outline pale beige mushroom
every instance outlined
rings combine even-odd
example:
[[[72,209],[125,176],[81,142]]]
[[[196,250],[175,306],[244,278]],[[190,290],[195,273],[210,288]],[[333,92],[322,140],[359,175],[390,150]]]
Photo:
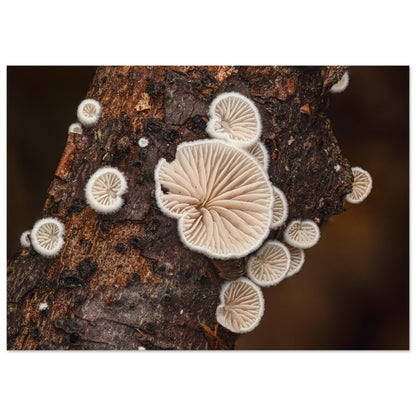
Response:
[[[347,87],[349,84],[349,74],[347,70],[343,75],[340,81],[339,81],[331,87],[330,92],[333,93],[340,93],[344,91]]]
[[[170,163],[161,158],[155,170],[156,198],[159,207],[166,215],[179,219],[178,224],[179,234],[183,243],[192,250],[200,252],[210,257],[223,259],[243,257],[259,248],[268,234],[272,219],[273,191],[267,176],[255,160],[244,151],[221,140],[207,139],[184,143],[178,145],[175,160]]]
[[[351,193],[346,196],[346,201],[350,203],[357,204],[365,200],[370,193],[372,189],[372,178],[370,174],[366,171],[359,167],[353,167],[352,172],[354,177],[354,181],[352,186],[353,188]]]
[[[214,138],[223,139],[231,142],[239,146],[249,146],[254,144],[259,138],[261,134],[261,120],[260,115],[256,107],[252,101],[240,93],[231,92],[221,94],[211,103],[209,111],[209,119],[206,130],[209,135]]]
[[[294,275],[300,271],[303,266],[305,259],[305,254],[303,249],[296,247],[295,247],[288,245],[287,247],[289,251],[290,255],[290,267],[286,277],[290,277]]]
[[[315,245],[318,241],[320,237],[320,233],[319,228],[314,221],[310,220],[293,220],[287,227],[284,234],[284,238],[287,243],[292,246],[300,248],[305,249],[309,248]]]
[[[259,323],[264,313],[264,299],[260,288],[249,280],[243,277],[237,280],[225,283],[222,287],[220,294],[220,304],[217,308],[216,313],[216,319],[220,324],[232,332],[237,333],[244,333],[252,331]]]
[[[276,229],[284,224],[287,218],[288,214],[288,204],[285,196],[283,192],[277,187],[273,186],[274,201],[273,212],[273,216],[271,228]]]
[[[260,286],[265,287],[276,285],[284,279],[289,271],[290,263],[290,254],[288,248],[283,244],[277,241],[268,241],[259,251],[259,252],[249,258],[247,266],[247,274],[254,282]]]
[[[247,152],[253,156],[258,162],[262,167],[264,171],[268,172],[269,162],[269,155],[267,150],[264,144],[260,142],[256,142],[256,143],[248,148],[247,147]]]

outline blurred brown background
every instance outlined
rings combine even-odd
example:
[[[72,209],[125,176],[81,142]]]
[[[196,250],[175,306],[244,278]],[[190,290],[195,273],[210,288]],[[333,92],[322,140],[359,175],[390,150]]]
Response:
[[[350,86],[343,93],[329,95],[326,112],[334,124],[334,131],[344,155],[348,158],[352,166],[359,166],[371,172],[374,182],[372,194],[360,205],[345,204],[346,211],[324,226],[319,244],[306,252],[306,262],[300,273],[272,288],[264,289],[266,312],[259,327],[249,334],[241,336],[237,344],[237,349],[409,349],[409,67],[350,67]],[[8,129],[7,161],[8,257],[12,256],[19,245],[19,236],[25,230],[30,228],[42,209],[48,188],[65,145],[69,123],[76,122],[76,107],[85,95],[94,72],[95,67],[8,67],[7,85]]]

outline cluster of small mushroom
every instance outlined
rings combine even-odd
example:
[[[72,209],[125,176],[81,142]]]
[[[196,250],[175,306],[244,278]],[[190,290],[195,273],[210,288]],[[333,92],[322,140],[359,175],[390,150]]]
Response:
[[[105,166],[97,170],[89,179],[85,188],[85,196],[86,200],[93,210],[101,214],[110,214],[119,210],[124,202],[122,196],[127,190],[127,182],[122,172],[113,167]],[[55,257],[63,247],[64,241],[65,227],[59,219],[51,217],[47,217],[36,222],[32,230],[25,231],[20,238],[20,242],[23,248],[28,248],[32,245],[35,250],[44,257]],[[78,120],[85,126],[90,127],[97,123],[101,115],[101,105],[96,100],[90,99],[86,99],[79,104],[77,111]],[[69,132],[82,134],[82,128],[80,123],[75,123],[70,125]]]

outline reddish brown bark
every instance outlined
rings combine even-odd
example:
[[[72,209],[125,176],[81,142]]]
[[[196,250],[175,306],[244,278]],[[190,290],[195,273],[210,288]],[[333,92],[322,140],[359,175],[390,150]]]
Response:
[[[140,346],[150,349],[188,349],[233,348],[236,336],[216,324],[215,311],[222,281],[217,268],[224,269],[228,265],[216,266],[205,256],[188,250],[180,243],[176,228],[176,221],[163,215],[155,203],[153,172],[159,158],[173,159],[179,142],[205,138],[208,105],[217,94],[226,91],[239,91],[255,100],[263,121],[263,140],[271,155],[269,174],[272,182],[286,193],[290,209],[289,218],[311,218],[319,224],[343,210],[343,198],[351,189],[351,171],[338,146],[328,119],[322,114],[329,88],[342,77],[344,67],[104,67],[98,69],[87,95],[103,105],[102,119],[96,126],[85,130],[83,135],[70,134],[61,160],[49,189],[42,216],[57,216],[66,226],[65,247],[54,260],[43,258],[31,249],[19,251],[8,267],[8,349],[136,349]],[[97,168],[104,165],[115,166],[126,174],[129,186],[125,204],[119,212],[110,216],[99,215],[86,205],[84,195],[85,182]],[[150,139],[149,147],[141,148],[136,144],[143,135]],[[44,312],[37,309],[42,301],[50,305]],[[271,233],[270,238],[281,237],[281,231]],[[338,173],[333,168],[338,164],[342,167]]]

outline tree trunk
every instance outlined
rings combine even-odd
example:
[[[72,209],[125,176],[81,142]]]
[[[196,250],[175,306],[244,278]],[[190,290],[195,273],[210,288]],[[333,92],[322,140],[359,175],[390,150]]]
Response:
[[[154,167],[160,158],[173,159],[178,143],[204,138],[209,103],[222,91],[238,91],[253,99],[259,110],[263,121],[262,139],[271,155],[269,172],[271,181],[286,194],[289,205],[289,219],[312,219],[319,224],[343,210],[343,199],[351,189],[352,175],[347,160],[342,156],[328,119],[323,114],[329,88],[342,77],[345,67],[104,67],[98,69],[86,97],[99,100],[103,107],[102,118],[96,126],[84,130],[83,135],[70,134],[62,157],[50,187],[42,216],[56,216],[66,227],[65,246],[55,259],[46,259],[30,248],[19,251],[8,265],[8,349],[136,349],[141,346],[147,349],[232,349],[237,336],[216,324],[215,312],[222,283],[217,267],[206,256],[187,250],[179,240],[176,221],[160,213],[154,198]],[[126,174],[129,187],[123,208],[114,215],[99,215],[85,204],[84,189],[87,180],[96,169],[106,164],[116,167]],[[143,149],[137,145],[142,136],[149,138],[150,144]],[[281,229],[271,233],[269,238],[282,238]],[[39,303],[48,303],[48,308],[39,311]]]

